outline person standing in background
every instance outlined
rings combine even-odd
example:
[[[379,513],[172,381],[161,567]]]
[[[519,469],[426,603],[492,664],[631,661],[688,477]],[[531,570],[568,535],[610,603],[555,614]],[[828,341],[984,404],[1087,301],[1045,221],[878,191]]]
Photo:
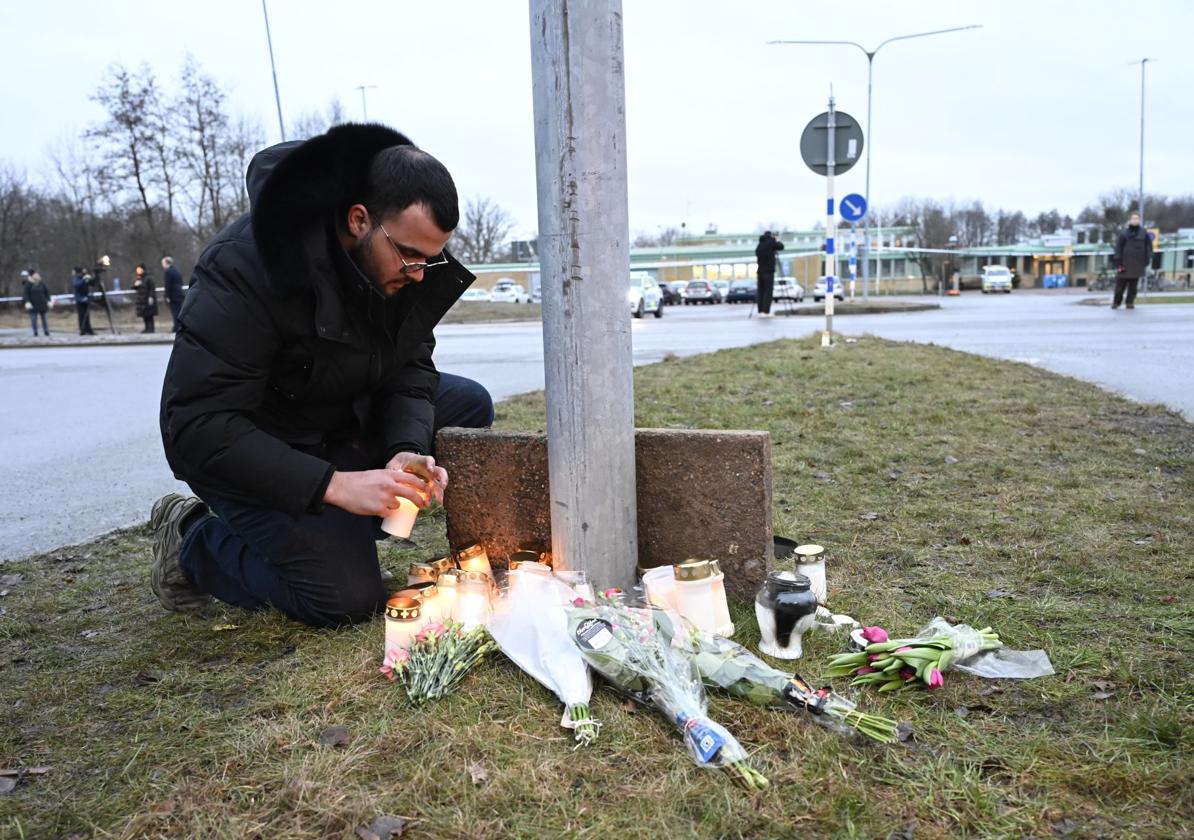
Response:
[[[161,264],[164,274],[164,288],[165,296],[171,315],[173,323],[172,332],[179,332],[179,316],[184,295],[182,273],[175,267],[173,258],[167,255],[161,259]]]
[[[81,266],[74,266],[71,282],[77,311],[79,335],[94,335],[89,316],[90,294],[90,282]]]
[[[1150,265],[1152,254],[1152,243],[1148,232],[1142,227],[1139,212],[1134,212],[1130,215],[1128,227],[1118,235],[1113,258],[1113,264],[1117,270],[1115,290],[1111,309],[1118,309],[1121,303],[1126,303],[1126,309],[1133,309],[1139,279],[1145,276]]]
[[[152,278],[147,272],[144,264],[138,264],[135,269],[135,279],[133,285],[136,315],[142,318],[144,323],[143,333],[155,333],[154,319],[157,314],[156,293]]]
[[[40,318],[43,331],[46,336],[50,335],[47,319],[47,313],[50,307],[52,297],[48,288],[37,271],[32,271],[27,280],[23,292],[23,300],[25,308],[30,314],[33,333],[34,337],[38,335],[38,318]]]
[[[776,252],[784,249],[784,244],[772,235],[771,231],[766,231],[759,237],[759,243],[755,250],[757,265],[757,305],[760,318],[771,318],[771,309],[776,263]]]

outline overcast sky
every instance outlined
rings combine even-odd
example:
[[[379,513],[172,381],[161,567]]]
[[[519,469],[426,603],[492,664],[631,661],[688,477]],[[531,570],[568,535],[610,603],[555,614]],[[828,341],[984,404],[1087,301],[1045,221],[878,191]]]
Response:
[[[1059,2],[769,2],[745,0],[623,0],[631,227],[641,233],[686,223],[747,231],[775,222],[804,228],[817,221],[824,205],[824,181],[801,164],[796,144],[804,124],[825,107],[831,83],[839,108],[866,124],[866,59],[853,47],[763,46],[770,39],[849,39],[871,47],[892,36],[970,24],[985,28],[887,45],[875,60],[871,204],[888,205],[905,195],[972,200],[1032,213],[1053,208],[1074,214],[1101,192],[1137,184],[1141,70],[1129,62],[1149,56],[1145,191],[1166,194],[1194,193],[1193,3],[1185,0]],[[522,234],[537,228],[528,14],[526,0],[359,0],[347,5],[315,0],[270,0],[270,19],[283,110],[290,120],[339,98],[352,119],[362,115],[358,85],[377,85],[368,92],[369,116],[402,130],[450,166],[462,196],[490,196],[514,215]],[[256,0],[213,0],[192,4],[116,0],[48,3],[3,1],[0,11],[0,108],[5,126],[0,157],[36,175],[44,169],[46,149],[102,116],[89,98],[111,62],[147,63],[171,83],[188,51],[230,90],[233,109],[259,119],[271,143],[279,137],[261,6]],[[863,192],[863,164],[839,180],[840,192]]]

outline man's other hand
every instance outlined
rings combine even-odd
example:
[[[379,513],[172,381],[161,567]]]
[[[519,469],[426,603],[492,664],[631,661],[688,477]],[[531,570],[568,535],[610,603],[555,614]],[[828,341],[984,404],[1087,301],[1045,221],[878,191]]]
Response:
[[[387,469],[393,470],[410,475],[416,476],[424,480],[426,491],[439,502],[443,503],[443,495],[448,483],[448,473],[441,467],[437,466],[433,457],[404,452],[400,452],[393,456],[387,465]]]
[[[358,515],[386,516],[398,508],[397,497],[406,498],[421,508],[425,508],[433,492],[433,484],[412,473],[387,468],[374,470],[349,472],[334,471],[323,498],[325,503],[331,504]]]

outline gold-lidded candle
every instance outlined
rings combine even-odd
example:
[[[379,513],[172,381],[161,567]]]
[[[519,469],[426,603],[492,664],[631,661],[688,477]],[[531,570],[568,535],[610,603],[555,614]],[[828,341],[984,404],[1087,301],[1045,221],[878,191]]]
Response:
[[[408,584],[412,584],[427,581],[435,582],[440,575],[433,564],[427,563],[412,563],[409,568],[408,575]]]
[[[456,568],[456,563],[452,557],[449,555],[426,561],[435,568],[438,575],[442,575],[446,572]]]
[[[421,609],[417,599],[406,595],[398,594],[390,597],[387,601],[385,609],[385,645],[386,661],[390,661],[395,651],[408,648],[421,626]]]
[[[717,633],[712,576],[712,570],[707,560],[690,560],[672,567],[676,588],[676,603],[678,612],[700,630],[710,633]]]
[[[424,625],[436,622],[441,622],[450,616],[445,617],[442,613],[442,607],[439,596],[440,591],[437,582],[429,581],[422,581],[410,585],[407,591],[413,591],[417,594],[421,602],[421,615]]]
[[[809,579],[812,591],[820,605],[827,605],[827,581],[826,577],[824,547],[814,544],[804,544],[796,547],[794,560],[797,574],[803,575]]]
[[[438,595],[437,593],[442,620],[458,620],[456,613],[456,607],[458,599],[460,571],[455,569],[451,569],[441,574],[437,582]]]
[[[460,569],[467,571],[480,571],[492,575],[492,569],[488,555],[483,545],[478,542],[472,542],[460,547],[455,554],[456,562]]]
[[[538,561],[550,567],[554,567],[549,547],[546,543],[539,541],[528,541],[518,544],[518,552],[535,552],[538,556]]]
[[[491,613],[491,593],[492,579],[484,572],[462,571],[458,577],[455,619],[462,625],[462,629],[466,632],[480,625],[488,624]]]

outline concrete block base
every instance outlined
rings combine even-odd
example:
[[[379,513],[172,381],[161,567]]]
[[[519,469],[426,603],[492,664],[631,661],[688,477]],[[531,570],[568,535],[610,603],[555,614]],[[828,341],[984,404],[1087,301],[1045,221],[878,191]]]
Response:
[[[773,563],[771,446],[768,433],[756,431],[638,429],[636,437],[639,568],[648,568],[696,559],[718,560],[726,576],[727,590],[736,597],[752,599]],[[484,544],[495,567],[503,567],[510,552],[523,542],[551,543],[546,435],[455,428],[440,430],[436,447],[437,461],[449,472],[450,482],[445,501],[449,542],[453,547],[476,540]],[[629,567],[635,565],[636,558],[625,558]]]

